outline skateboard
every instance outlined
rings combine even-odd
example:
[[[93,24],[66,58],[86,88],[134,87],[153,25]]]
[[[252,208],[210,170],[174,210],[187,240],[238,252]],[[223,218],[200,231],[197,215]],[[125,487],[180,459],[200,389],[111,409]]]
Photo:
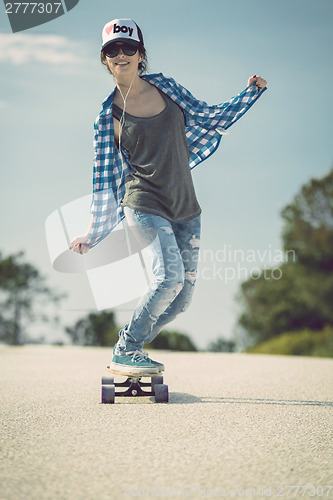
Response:
[[[107,367],[106,370],[111,373],[118,375],[128,377],[124,382],[115,382],[114,377],[108,376],[102,376],[101,399],[101,403],[111,404],[115,404],[115,397],[130,397],[153,396],[156,403],[168,402],[168,386],[163,383],[163,376],[156,374],[148,374],[146,373],[138,374],[118,372]],[[146,378],[150,378],[150,382],[144,382],[140,380],[145,377]],[[120,387],[125,389],[120,391],[116,391],[116,388],[120,388]],[[143,390],[144,387],[150,388],[150,390]]]

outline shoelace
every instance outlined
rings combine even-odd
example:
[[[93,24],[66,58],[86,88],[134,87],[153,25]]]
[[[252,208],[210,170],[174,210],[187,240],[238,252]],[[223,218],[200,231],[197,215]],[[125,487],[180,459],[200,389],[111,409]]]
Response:
[[[149,356],[148,352],[147,352],[143,350],[140,351],[140,352],[144,358],[144,359],[154,363],[157,363],[153,361]]]
[[[156,365],[156,364],[160,366],[164,366],[162,364],[155,361],[150,358],[148,352],[142,350],[141,352],[140,350],[140,352],[145,359],[146,360],[150,361],[151,362]]]
[[[135,350],[137,351],[132,351],[125,353],[129,355],[133,354],[132,359],[133,363],[134,362],[146,361],[148,357],[149,360],[148,354],[144,351],[143,351]]]

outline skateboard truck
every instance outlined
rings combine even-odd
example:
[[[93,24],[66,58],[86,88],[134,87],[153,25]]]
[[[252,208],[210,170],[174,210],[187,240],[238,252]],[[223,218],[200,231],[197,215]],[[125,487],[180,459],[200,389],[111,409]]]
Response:
[[[163,376],[143,374],[123,374],[118,372],[112,371],[118,375],[127,376],[127,379],[123,382],[115,382],[114,377],[106,376],[102,377],[102,388],[101,403],[114,404],[115,402],[115,397],[131,397],[154,396],[155,402],[159,403],[164,402],[168,402],[168,386],[163,383]],[[141,381],[141,377],[150,377],[150,382],[145,382]],[[116,388],[124,388],[126,390],[116,391]],[[149,390],[142,390],[146,387],[151,389]]]

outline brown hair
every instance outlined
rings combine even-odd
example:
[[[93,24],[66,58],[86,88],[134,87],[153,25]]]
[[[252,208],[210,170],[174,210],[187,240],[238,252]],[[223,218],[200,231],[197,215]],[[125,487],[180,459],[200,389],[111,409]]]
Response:
[[[139,75],[141,75],[146,72],[147,72],[148,66],[148,62],[147,53],[143,44],[140,44],[138,47],[139,54],[141,55],[142,59],[142,60],[138,65],[138,69]],[[107,64],[107,59],[103,51],[102,51],[100,55],[100,59],[102,64],[107,67],[106,68],[112,76],[112,72],[109,68]]]

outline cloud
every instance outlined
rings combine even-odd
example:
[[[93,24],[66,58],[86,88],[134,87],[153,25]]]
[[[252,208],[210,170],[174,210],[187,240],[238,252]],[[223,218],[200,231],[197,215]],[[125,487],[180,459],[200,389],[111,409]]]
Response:
[[[45,63],[52,65],[74,65],[81,64],[83,61],[79,54],[84,52],[82,43],[74,42],[66,37],[57,35],[15,34],[10,34],[0,33],[0,62],[7,62],[16,65],[26,64],[34,62]]]

